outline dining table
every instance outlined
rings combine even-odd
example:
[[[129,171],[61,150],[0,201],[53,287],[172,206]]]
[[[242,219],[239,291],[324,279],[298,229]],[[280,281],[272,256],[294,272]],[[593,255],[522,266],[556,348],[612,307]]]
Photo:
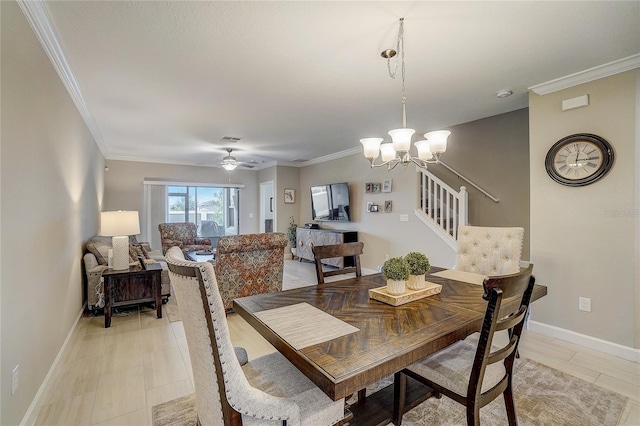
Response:
[[[346,398],[393,375],[421,359],[480,330],[487,303],[483,298],[482,276],[433,266],[425,278],[427,282],[442,285],[440,293],[396,306],[370,298],[370,290],[386,287],[386,279],[379,273],[284,291],[256,295],[235,299],[233,309],[304,374],[333,400]],[[393,383],[347,407],[353,414],[351,425],[369,424],[386,425],[393,417]],[[417,381],[407,380],[406,412],[432,395],[431,390]],[[535,284],[531,301],[537,300],[547,294],[547,287]],[[503,300],[503,306],[508,309],[520,303],[518,298]]]

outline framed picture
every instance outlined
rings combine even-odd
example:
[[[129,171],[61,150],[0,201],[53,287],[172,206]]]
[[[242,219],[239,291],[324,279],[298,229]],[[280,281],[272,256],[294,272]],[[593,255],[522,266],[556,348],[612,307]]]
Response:
[[[386,201],[385,202],[385,213],[391,213],[392,211],[392,201],[390,200]]]
[[[372,212],[378,212],[378,207],[380,207],[376,204],[372,204],[370,210]]]
[[[392,179],[385,179],[383,183],[382,192],[384,193],[388,193],[392,191]]]
[[[365,211],[370,212],[371,212],[371,208],[373,204],[373,202],[367,202],[367,210]]]
[[[373,183],[372,186],[372,192],[375,193],[380,193],[381,191],[381,184],[379,183]]]
[[[374,192],[373,190],[373,186],[374,184],[370,182],[367,182],[365,185],[365,187],[366,193],[370,193]]]
[[[295,190],[293,189],[284,189],[284,203],[294,203],[295,201]]]

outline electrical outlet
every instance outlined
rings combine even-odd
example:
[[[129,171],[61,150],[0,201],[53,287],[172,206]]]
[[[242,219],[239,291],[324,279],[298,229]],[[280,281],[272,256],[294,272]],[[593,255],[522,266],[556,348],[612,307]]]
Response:
[[[579,297],[579,304],[578,308],[582,311],[591,312],[591,298]]]
[[[400,217],[400,221],[403,222],[408,222],[409,220],[409,215],[407,214],[401,214]]]
[[[12,379],[11,394],[13,395],[17,392],[19,383],[19,365],[16,365],[12,371]]]

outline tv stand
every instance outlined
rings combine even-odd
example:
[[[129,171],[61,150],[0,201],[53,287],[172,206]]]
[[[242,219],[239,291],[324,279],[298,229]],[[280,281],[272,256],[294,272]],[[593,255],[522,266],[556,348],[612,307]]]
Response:
[[[348,231],[329,229],[313,229],[298,227],[296,232],[297,248],[297,255],[300,261],[304,259],[314,262],[314,256],[312,250],[312,245],[324,245],[339,244],[358,241],[357,231]],[[354,266],[353,258],[351,257],[324,259],[323,263],[340,268]]]

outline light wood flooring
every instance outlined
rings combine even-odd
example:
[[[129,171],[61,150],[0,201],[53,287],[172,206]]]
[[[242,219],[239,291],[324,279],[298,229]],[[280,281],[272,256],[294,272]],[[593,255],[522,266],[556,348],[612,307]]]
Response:
[[[104,317],[82,317],[74,333],[70,343],[52,379],[52,384],[44,399],[36,421],[36,425],[151,425],[151,411],[153,406],[194,392],[193,378],[182,322],[169,322],[168,318],[156,319],[154,310],[142,308],[130,311],[128,316],[113,316],[111,328],[104,329]],[[640,365],[579,346],[531,332],[526,332],[520,346],[521,355],[532,359],[629,397],[620,425],[640,425]],[[228,319],[234,345],[246,347],[250,359],[274,351],[273,347],[236,314],[231,314]],[[288,260],[285,263],[285,282],[294,287],[316,282],[314,264]]]

